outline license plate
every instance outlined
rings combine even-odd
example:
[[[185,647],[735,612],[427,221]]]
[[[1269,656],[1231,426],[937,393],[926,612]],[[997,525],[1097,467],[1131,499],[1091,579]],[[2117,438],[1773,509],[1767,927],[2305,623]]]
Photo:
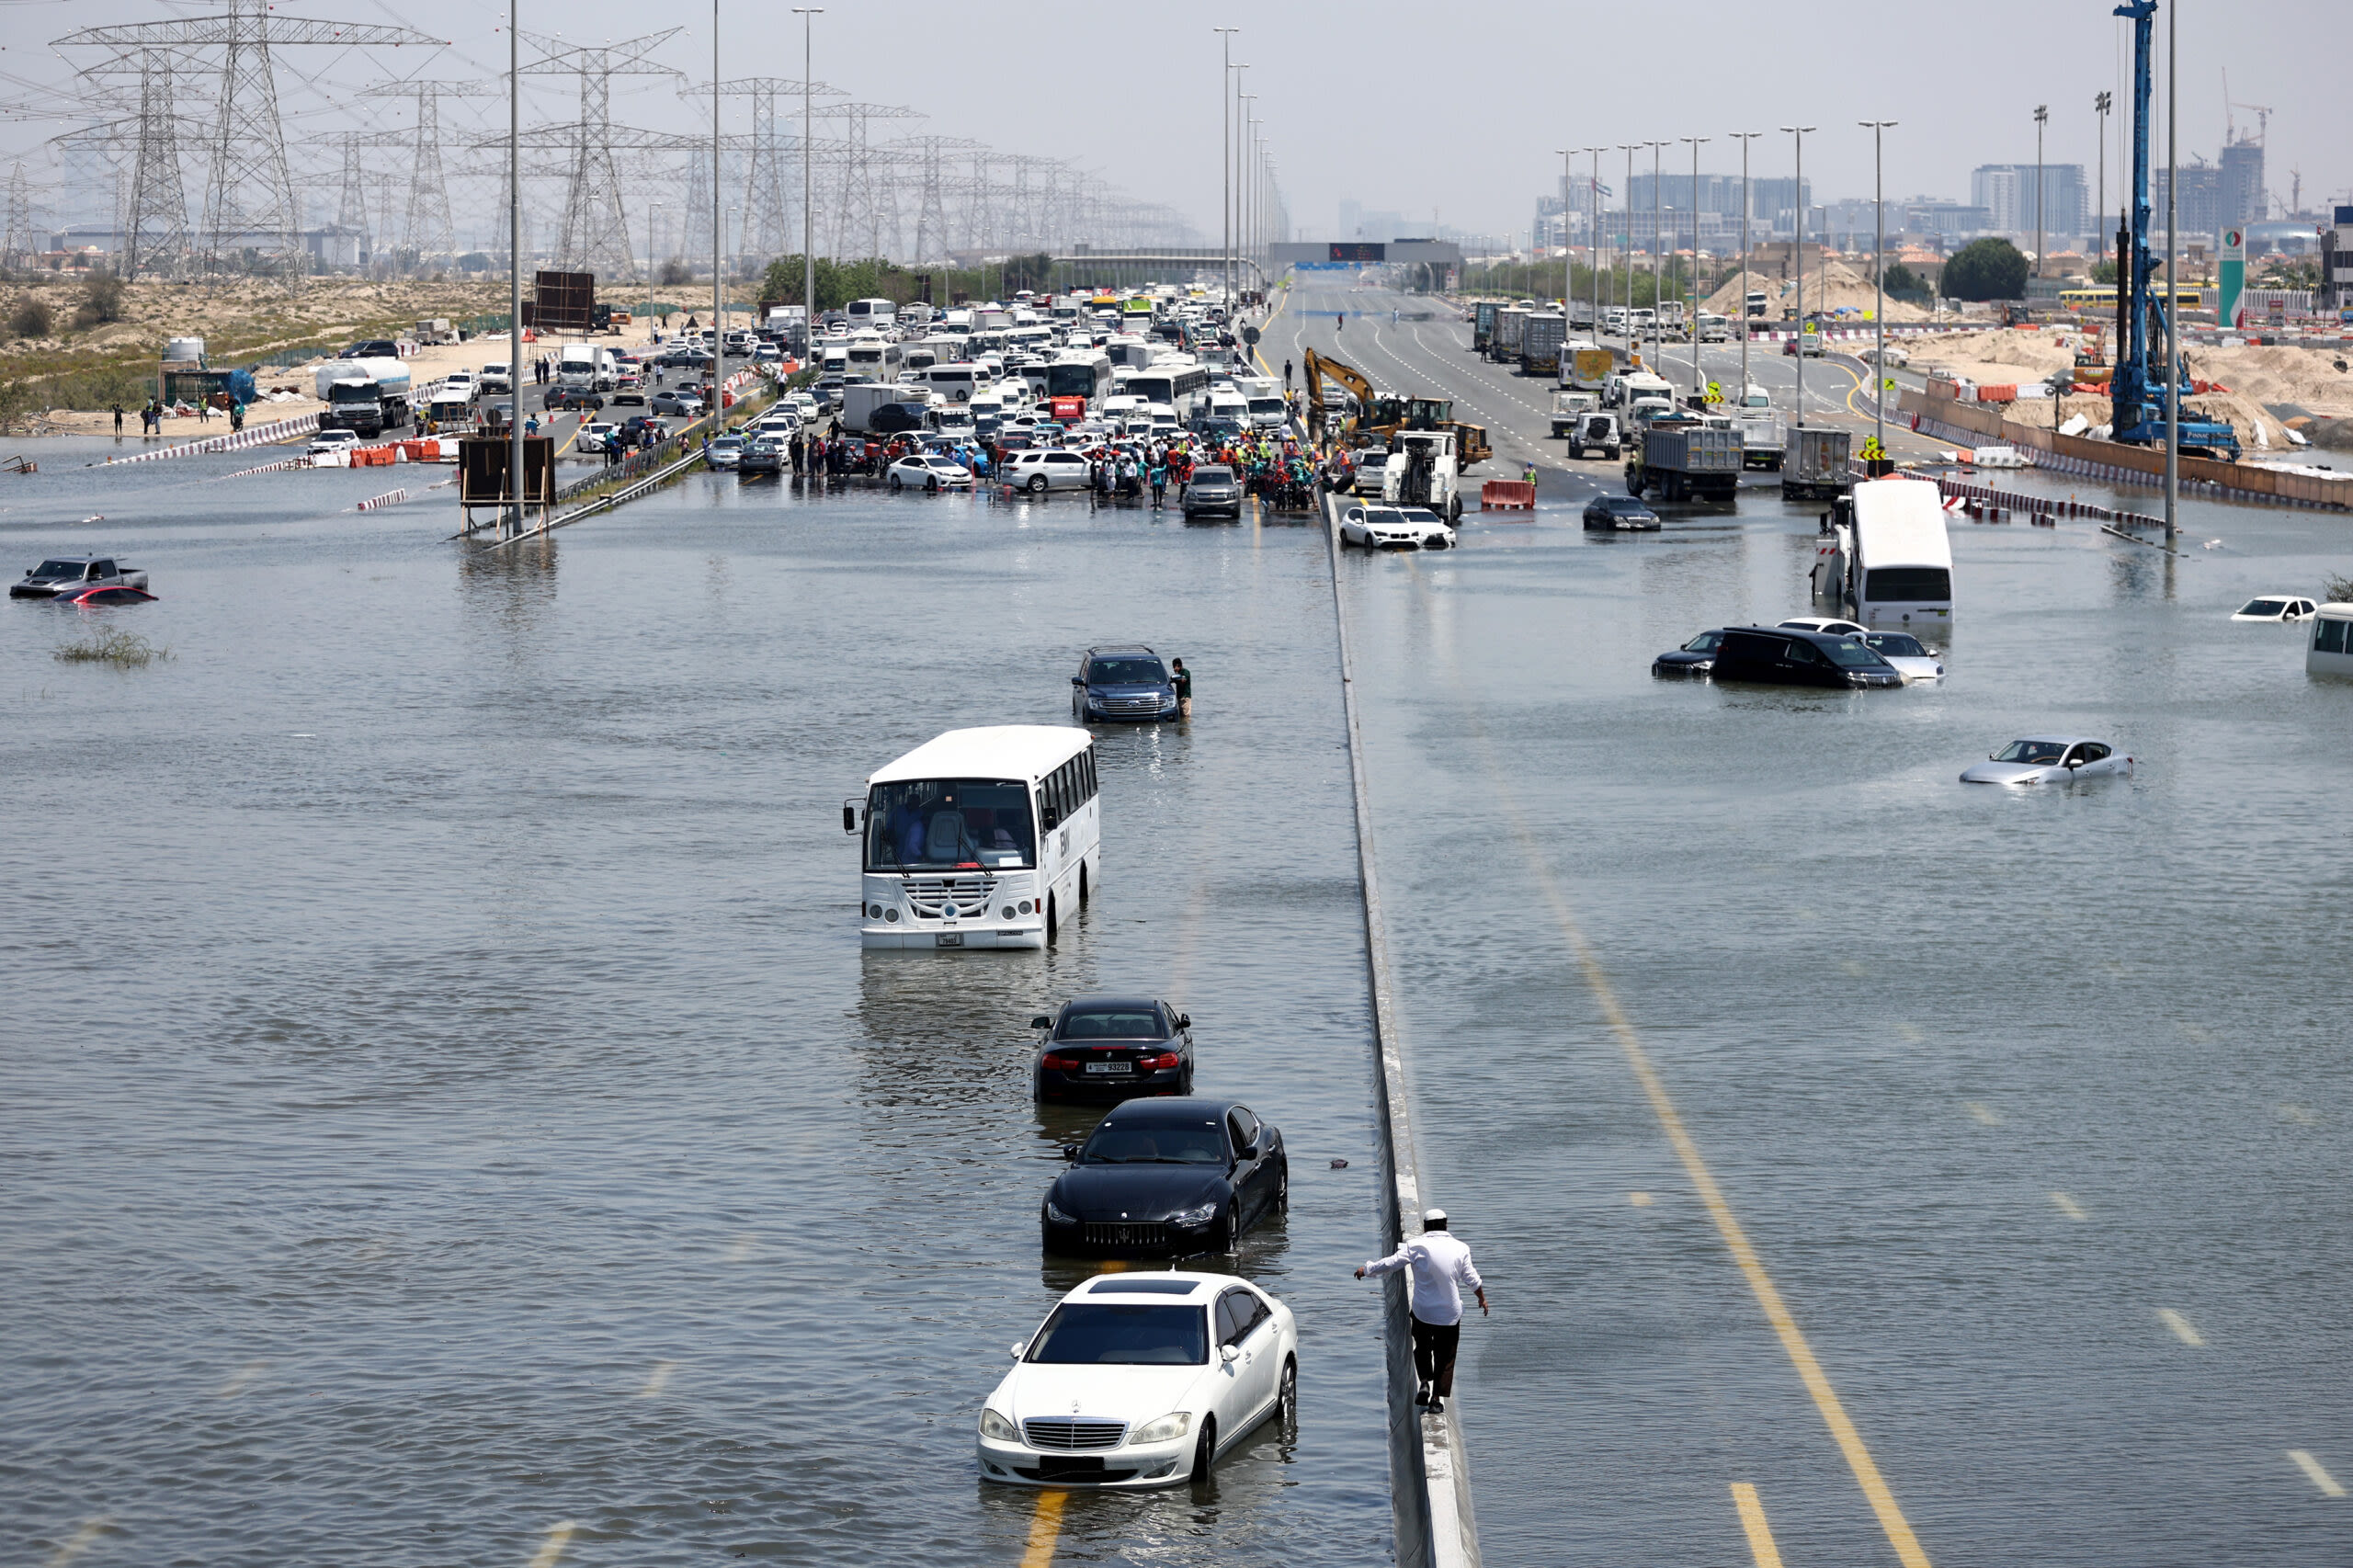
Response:
[[[940,948],[961,948],[964,941],[963,934],[960,932],[944,932],[936,934],[936,945]]]
[[[1086,1064],[1085,1072],[1094,1074],[1127,1074],[1133,1071],[1131,1062],[1090,1062]]]

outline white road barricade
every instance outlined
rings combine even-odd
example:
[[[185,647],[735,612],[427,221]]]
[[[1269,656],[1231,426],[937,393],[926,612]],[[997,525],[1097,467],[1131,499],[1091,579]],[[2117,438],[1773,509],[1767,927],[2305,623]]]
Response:
[[[108,466],[232,450],[278,442],[312,433],[318,427],[319,415],[313,414],[172,446],[108,460]]]

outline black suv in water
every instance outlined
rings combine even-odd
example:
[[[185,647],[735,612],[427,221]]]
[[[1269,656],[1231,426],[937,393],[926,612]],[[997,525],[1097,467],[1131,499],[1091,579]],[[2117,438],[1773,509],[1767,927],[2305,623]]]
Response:
[[[1156,653],[1144,645],[1115,645],[1089,649],[1083,657],[1080,673],[1072,677],[1074,717],[1083,722],[1108,721],[1154,721],[1175,718],[1179,705],[1168,669]]]
[[[1746,627],[1724,630],[1710,673],[1716,681],[1841,687],[1899,687],[1904,683],[1902,675],[1879,653],[1853,635],[1780,628]]]
[[[1188,1095],[1195,1069],[1189,1017],[1161,1001],[1143,997],[1096,995],[1074,998],[1054,1016],[1036,1016],[1030,1027],[1044,1031],[1033,1070],[1033,1093],[1037,1099],[1124,1098],[1141,1095]]]

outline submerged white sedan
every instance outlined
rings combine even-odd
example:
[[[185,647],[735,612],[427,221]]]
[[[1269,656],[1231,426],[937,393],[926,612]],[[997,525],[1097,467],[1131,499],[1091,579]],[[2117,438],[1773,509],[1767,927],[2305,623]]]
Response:
[[[1098,1276],[1068,1293],[1030,1340],[1012,1346],[1016,1365],[987,1399],[978,1418],[977,1452],[982,1478],[1000,1484],[1138,1489],[1206,1481],[1217,1460],[1265,1420],[1289,1423],[1296,1417],[1297,1333],[1292,1312],[1275,1298],[1231,1274],[1120,1271]]]
[[[1454,532],[1436,512],[1418,506],[1351,505],[1343,512],[1340,528],[1341,544],[1369,549],[1438,550],[1451,548],[1457,540]]]
[[[1961,782],[2014,785],[2066,782],[2080,778],[2131,774],[2135,759],[2104,742],[2089,738],[2071,736],[2022,737],[1990,756],[1987,762],[1972,767],[1960,776]]]

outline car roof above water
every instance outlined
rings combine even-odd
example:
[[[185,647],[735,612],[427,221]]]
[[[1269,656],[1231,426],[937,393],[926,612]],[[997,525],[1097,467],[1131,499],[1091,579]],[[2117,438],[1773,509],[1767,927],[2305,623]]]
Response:
[[[1154,998],[1131,995],[1106,994],[1090,994],[1072,997],[1064,1006],[1064,1012],[1090,1013],[1135,1012],[1157,1009],[1159,1003]]]
[[[1228,1111],[1235,1108],[1239,1102],[1219,1098],[1180,1096],[1125,1100],[1108,1113],[1098,1126],[1120,1125],[1171,1126],[1218,1125]]]

